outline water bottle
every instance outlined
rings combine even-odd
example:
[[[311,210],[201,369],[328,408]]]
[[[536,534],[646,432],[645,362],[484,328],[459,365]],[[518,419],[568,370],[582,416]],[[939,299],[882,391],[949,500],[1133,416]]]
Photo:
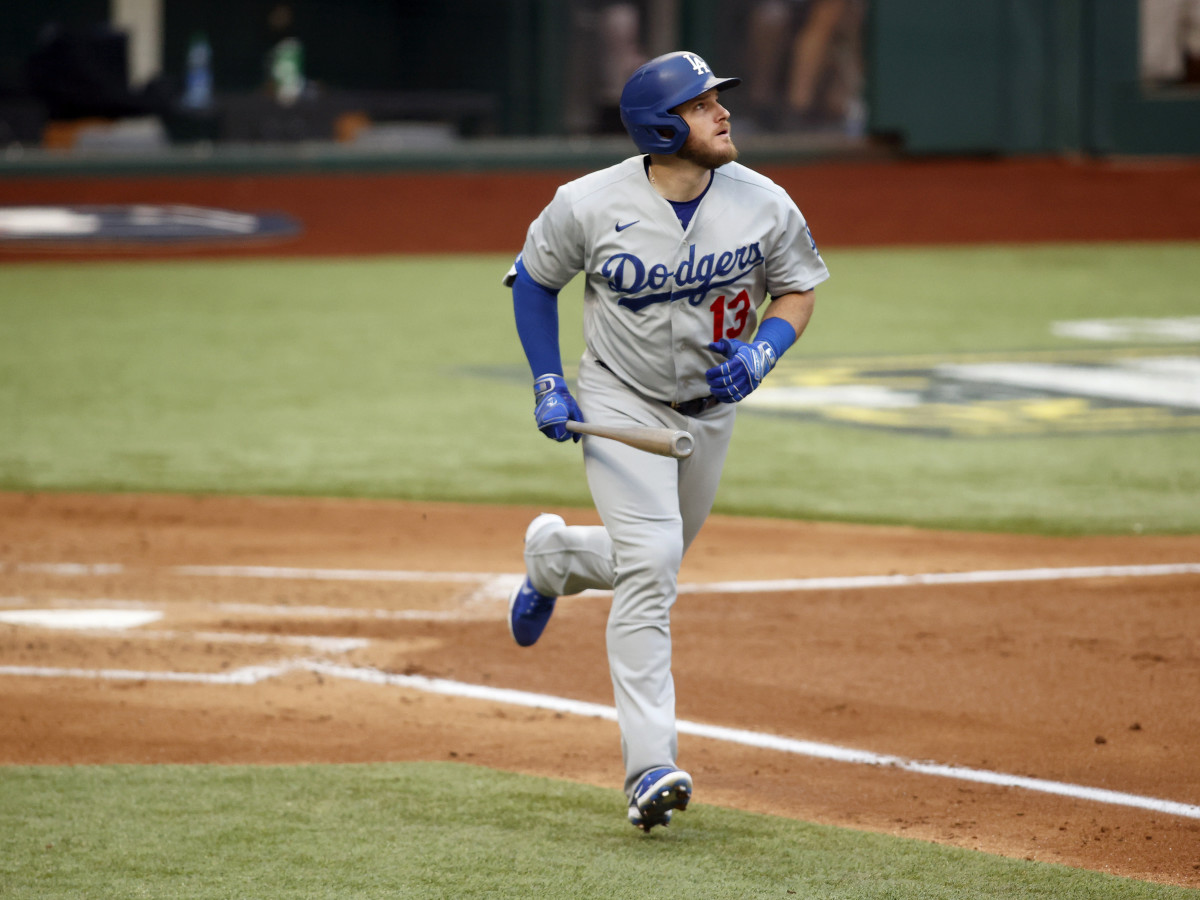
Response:
[[[183,103],[186,107],[195,109],[206,108],[212,103],[211,47],[205,34],[198,33],[191,39],[187,55],[185,91]]]
[[[303,44],[296,38],[290,37],[282,40],[273,49],[271,63],[271,73],[275,88],[276,98],[283,106],[291,105],[297,101],[304,92],[305,86]]]

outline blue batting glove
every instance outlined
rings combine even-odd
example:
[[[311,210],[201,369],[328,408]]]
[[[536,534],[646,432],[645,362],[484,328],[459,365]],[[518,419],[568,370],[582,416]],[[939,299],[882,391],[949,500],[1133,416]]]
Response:
[[[708,349],[725,356],[727,361],[707,370],[705,376],[713,396],[721,402],[732,403],[740,401],[757,388],[765,376],[777,363],[776,350],[766,341],[757,341],[749,344],[736,340],[723,339],[708,345]]]
[[[563,376],[555,374],[547,374],[538,377],[534,382],[535,400],[535,417],[538,429],[555,441],[563,442],[569,439],[580,442],[581,434],[568,432],[565,423],[570,420],[584,422],[582,413],[577,403],[570,393]]]

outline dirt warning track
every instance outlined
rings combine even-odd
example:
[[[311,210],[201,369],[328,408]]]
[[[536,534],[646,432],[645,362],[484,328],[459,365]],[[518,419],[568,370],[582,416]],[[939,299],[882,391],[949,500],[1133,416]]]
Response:
[[[748,150],[742,158],[788,190],[808,219],[823,249],[840,246],[999,243],[1056,241],[1200,240],[1200,161],[1165,161],[1024,159],[921,160],[758,165]],[[535,172],[476,172],[316,173],[42,178],[32,174],[0,180],[0,205],[170,204],[290,217],[301,225],[298,235],[192,246],[132,244],[126,246],[34,248],[0,240],[0,260],[43,260],[239,256],[518,252],[529,224],[560,185],[584,170]]]

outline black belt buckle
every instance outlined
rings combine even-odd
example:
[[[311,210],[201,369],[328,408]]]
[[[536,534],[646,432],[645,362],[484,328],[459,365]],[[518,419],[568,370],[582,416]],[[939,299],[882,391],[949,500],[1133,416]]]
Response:
[[[689,401],[677,402],[669,402],[670,407],[681,414],[688,417],[694,417],[716,406],[720,402],[714,397],[710,395],[703,397],[694,399]]]

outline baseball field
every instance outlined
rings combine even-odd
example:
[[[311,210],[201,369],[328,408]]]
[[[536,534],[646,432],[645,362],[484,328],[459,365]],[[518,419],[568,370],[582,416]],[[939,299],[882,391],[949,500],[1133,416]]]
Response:
[[[673,626],[681,764],[696,778],[696,801],[671,827],[643,835],[625,823],[619,743],[604,652],[605,595],[566,597],[537,647],[517,649],[504,625],[507,592],[521,572],[521,534],[538,511],[594,524],[577,447],[550,443],[533,429],[530,383],[501,281],[528,223],[571,171],[0,178],[2,204],[179,204],[288,215],[303,225],[298,236],[213,246],[0,247],[0,897],[836,897],[840,898],[1191,897],[1200,885],[1200,210],[1200,164],[1176,161],[945,161],[761,166],[798,200],[831,270],[809,331],[742,409],[715,514],[684,561]],[[560,301],[565,360],[582,349],[577,284]]]

